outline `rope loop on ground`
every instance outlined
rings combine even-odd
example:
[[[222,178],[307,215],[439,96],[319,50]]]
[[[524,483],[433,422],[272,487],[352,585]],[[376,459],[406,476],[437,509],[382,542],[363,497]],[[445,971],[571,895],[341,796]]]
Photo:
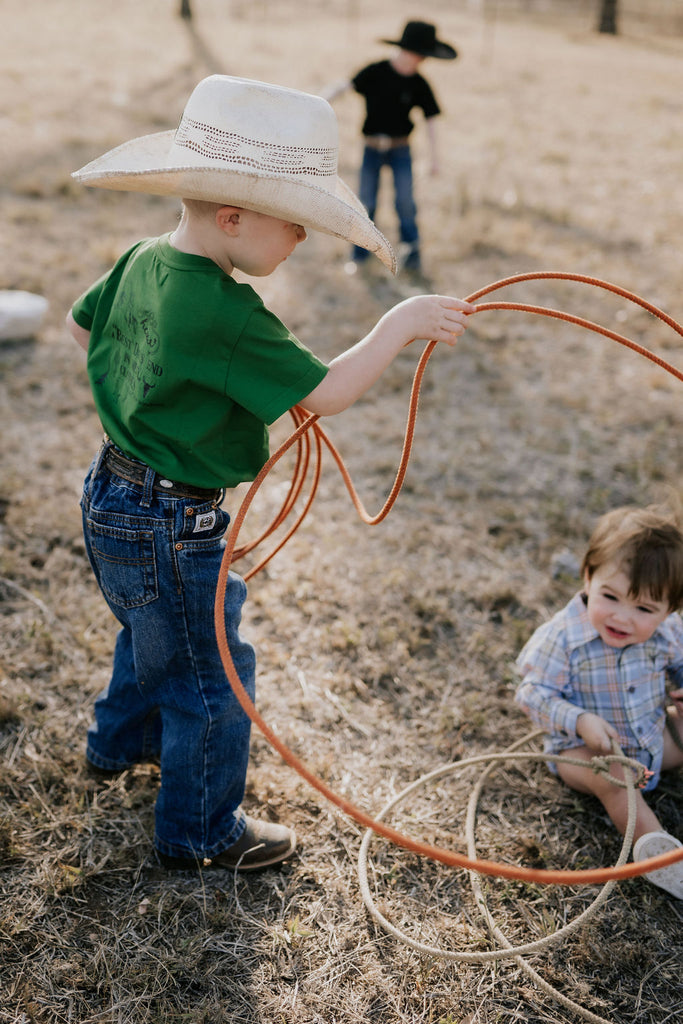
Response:
[[[522,958],[526,955],[535,954],[557,944],[583,927],[605,902],[617,883],[615,879],[607,881],[591,904],[571,922],[544,938],[521,945],[513,946],[497,925],[487,905],[479,873],[469,871],[470,882],[477,907],[489,932],[500,944],[501,948],[484,951],[470,951],[452,950],[417,940],[392,924],[378,909],[372,895],[368,879],[368,852],[374,833],[369,828],[363,837],[358,858],[358,875],[363,901],[372,918],[384,929],[404,944],[424,955],[457,962],[482,963],[512,958],[547,995],[593,1024],[613,1024],[566,997],[542,978],[535,969]],[[415,781],[389,801],[377,817],[380,821],[415,791],[444,776],[479,763],[488,762],[469,798],[466,822],[466,835],[469,855],[476,860],[475,826],[477,809],[484,783],[497,764],[512,760],[547,758],[547,754],[528,752],[518,753],[518,749],[543,735],[541,729],[527,735],[500,754],[477,756],[439,768]],[[626,863],[632,843],[636,817],[635,787],[633,781],[626,772],[628,818],[617,865]],[[632,767],[634,762],[621,754],[615,744],[614,761]],[[553,754],[553,761],[575,763],[576,759]]]

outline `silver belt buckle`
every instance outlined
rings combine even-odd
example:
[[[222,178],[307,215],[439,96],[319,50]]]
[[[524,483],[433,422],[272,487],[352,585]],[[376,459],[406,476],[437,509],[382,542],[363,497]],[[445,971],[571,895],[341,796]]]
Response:
[[[392,137],[388,135],[377,135],[375,137],[377,141],[377,149],[381,152],[387,152],[391,148],[392,144]]]

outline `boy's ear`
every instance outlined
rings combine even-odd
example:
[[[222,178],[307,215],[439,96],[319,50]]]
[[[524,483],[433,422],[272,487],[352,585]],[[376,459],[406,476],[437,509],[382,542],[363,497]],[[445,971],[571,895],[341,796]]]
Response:
[[[215,217],[216,224],[219,229],[230,235],[236,235],[239,229],[241,209],[233,206],[221,206],[217,211]]]

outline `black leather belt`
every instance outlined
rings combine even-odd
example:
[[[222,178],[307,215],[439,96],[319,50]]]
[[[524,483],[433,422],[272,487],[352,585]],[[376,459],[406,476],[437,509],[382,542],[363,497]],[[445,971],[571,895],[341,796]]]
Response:
[[[168,480],[155,472],[153,492],[167,496],[189,498],[202,502],[211,501],[219,501],[222,496],[222,489],[209,489],[183,484]],[[103,463],[111,472],[129,482],[143,487],[148,467],[143,463],[130,459],[112,447],[108,447],[104,455]]]

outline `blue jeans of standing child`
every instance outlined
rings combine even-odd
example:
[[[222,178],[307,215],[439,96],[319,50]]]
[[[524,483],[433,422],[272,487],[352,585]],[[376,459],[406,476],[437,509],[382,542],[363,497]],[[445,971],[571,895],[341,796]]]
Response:
[[[222,665],[214,629],[214,600],[229,515],[216,503],[160,494],[153,470],[146,468],[144,484],[134,484],[112,472],[103,462],[104,448],[87,473],[82,502],[84,533],[89,560],[107,603],[120,624],[110,684],[95,702],[95,720],[88,733],[87,757],[94,765],[107,769],[121,769],[159,755],[162,780],[155,809],[155,847],[166,855],[194,858],[214,857],[239,839],[246,825],[240,807],[244,792],[250,740],[250,721],[235,697]],[[239,625],[247,588],[240,576],[230,572],[224,608],[228,642],[239,677],[253,700],[255,687],[255,658],[253,648],[239,636]]]
[[[411,247],[406,262],[406,266],[419,269],[419,234],[416,220],[417,212],[413,192],[412,158],[409,145],[405,145],[384,151],[380,151],[369,146],[365,146],[360,174],[359,197],[372,220],[375,216],[380,179],[380,173],[383,166],[388,166],[392,169],[395,194],[395,207],[399,222],[400,241]],[[369,255],[368,250],[355,246],[352,253],[354,261],[362,263]]]

